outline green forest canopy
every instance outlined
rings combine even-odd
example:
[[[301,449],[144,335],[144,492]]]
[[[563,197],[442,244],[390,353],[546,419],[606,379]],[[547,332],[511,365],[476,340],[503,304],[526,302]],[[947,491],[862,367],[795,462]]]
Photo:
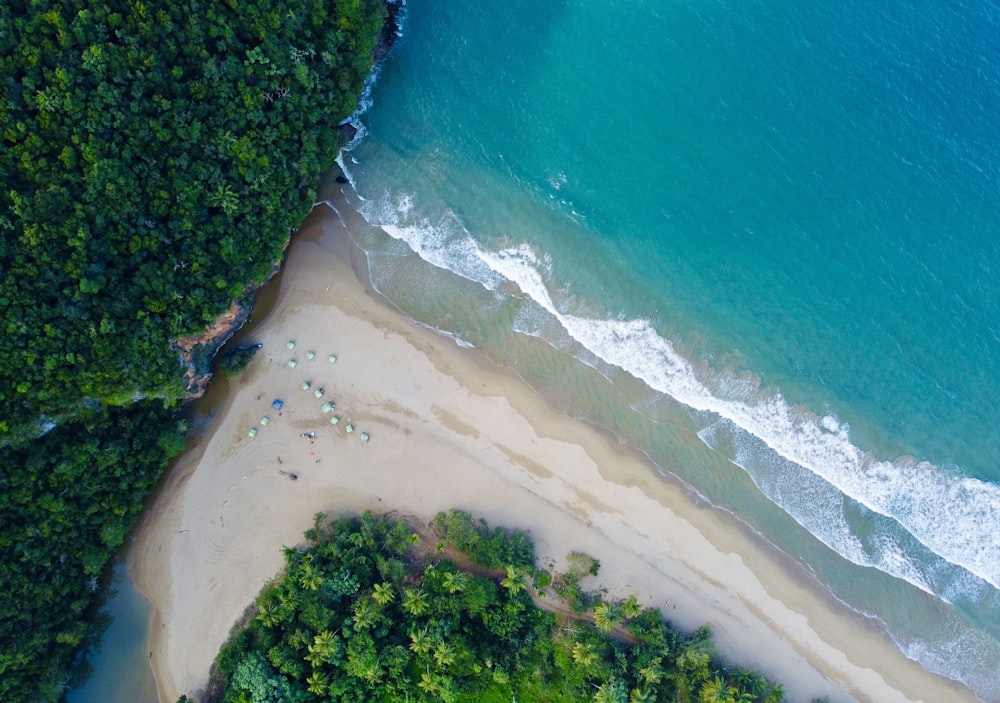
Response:
[[[204,703],[420,702],[499,703],[508,701],[626,703],[777,703],[783,700],[782,687],[755,672],[726,665],[715,656],[707,627],[689,635],[668,624],[657,610],[642,608],[633,596],[617,602],[603,602],[598,594],[586,594],[587,607],[557,614],[537,608],[531,597],[545,583],[580,581],[581,571],[555,575],[535,571],[534,548],[525,535],[473,522],[469,514],[454,510],[433,520],[437,545],[422,538],[404,523],[368,514],[327,524],[319,513],[304,548],[287,548],[285,573],[265,586],[218,656]],[[578,553],[571,562],[596,572],[597,563]]]
[[[291,233],[309,210],[321,172],[330,166],[344,138],[336,127],[356,106],[387,11],[379,0],[9,0],[0,4],[0,329],[5,348],[0,360],[0,680],[0,698],[6,701],[56,700],[63,692],[69,658],[86,633],[84,614],[96,576],[127,533],[167,460],[183,446],[185,430],[177,411],[185,391],[184,368],[172,340],[199,333],[249,287],[268,278]]]

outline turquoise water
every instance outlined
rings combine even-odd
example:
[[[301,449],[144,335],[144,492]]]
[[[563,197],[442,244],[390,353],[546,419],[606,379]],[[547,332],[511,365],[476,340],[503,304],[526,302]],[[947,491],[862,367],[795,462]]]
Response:
[[[972,687],[983,700],[1000,700],[1000,134],[993,125],[1000,110],[1000,9],[983,1],[933,8],[906,3],[557,1],[548,3],[409,0],[402,37],[375,85],[359,138],[342,160],[365,222],[351,230],[368,255],[374,284],[410,315],[511,366],[557,405],[603,424],[794,557],[849,606],[878,620],[908,657]]]

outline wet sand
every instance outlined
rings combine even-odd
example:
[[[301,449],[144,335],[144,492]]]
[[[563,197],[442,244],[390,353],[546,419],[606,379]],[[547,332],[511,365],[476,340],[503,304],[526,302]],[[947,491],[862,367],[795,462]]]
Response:
[[[326,209],[314,212],[290,249],[276,305],[254,334],[264,348],[237,381],[212,427],[176,466],[146,513],[129,563],[134,580],[157,607],[149,643],[161,703],[203,690],[214,657],[233,624],[263,584],[283,566],[281,547],[299,544],[315,513],[394,512],[425,525],[437,511],[458,507],[496,524],[528,530],[542,563],[561,565],[569,551],[584,551],[601,561],[600,575],[583,583],[618,598],[633,594],[688,630],[709,623],[722,655],[783,682],[788,700],[805,701],[828,694],[830,701],[975,701],[970,692],[909,662],[871,623],[841,607],[777,553],[720,511],[697,503],[680,485],[660,479],[648,465],[587,424],[555,412],[520,381],[490,367],[478,354],[411,322],[373,293],[350,267],[350,242],[339,220]],[[337,404],[329,415],[320,408],[327,401]],[[274,398],[285,401],[280,413],[271,406]]]

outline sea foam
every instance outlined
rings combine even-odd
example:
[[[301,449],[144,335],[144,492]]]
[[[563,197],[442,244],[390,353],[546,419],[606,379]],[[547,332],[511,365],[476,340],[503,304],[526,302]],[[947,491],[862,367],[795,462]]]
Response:
[[[779,390],[765,389],[744,379],[695,369],[646,319],[597,319],[563,311],[550,292],[551,261],[526,243],[492,251],[482,248],[451,212],[439,222],[412,219],[413,198],[384,198],[362,204],[362,215],[432,265],[477,282],[492,292],[512,284],[549,316],[576,342],[605,363],[617,367],[690,408],[727,421],[778,457],[806,470],[831,488],[822,503],[832,505],[845,498],[898,524],[895,537],[886,533],[879,548],[873,543],[864,549],[845,521],[831,510],[823,520],[806,520],[806,510],[791,499],[792,494],[765,490],[769,497],[824,542],[853,562],[878,567],[927,591],[936,591],[932,579],[918,567],[919,557],[903,549],[908,539],[1000,589],[1000,487],[944,470],[928,462],[905,458],[890,461],[877,458],[851,443],[849,428],[830,415],[822,416],[789,404]]]

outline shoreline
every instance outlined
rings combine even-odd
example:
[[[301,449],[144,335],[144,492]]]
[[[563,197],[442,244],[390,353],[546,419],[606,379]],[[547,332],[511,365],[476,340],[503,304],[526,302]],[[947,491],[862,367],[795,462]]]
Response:
[[[381,298],[351,267],[352,245],[335,213],[316,207],[290,245],[274,308],[256,327],[256,338],[266,345],[242,375],[235,379],[209,430],[177,461],[144,514],[128,563],[135,583],[155,605],[149,647],[161,703],[204,689],[210,665],[232,624],[260,589],[282,566],[281,546],[299,544],[315,513],[395,512],[426,523],[437,511],[457,507],[497,525],[526,530],[542,563],[561,563],[570,550],[586,551],[603,564],[598,578],[584,581],[585,588],[606,588],[615,598],[632,594],[687,630],[709,623],[721,656],[783,682],[789,701],[829,695],[831,701],[976,701],[970,691],[909,661],[880,630],[791,569],[787,559],[724,512],[695,501],[678,481],[662,479],[636,452],[620,447],[598,428],[556,412],[512,374],[495,369],[477,353],[412,322]],[[332,427],[312,392],[298,389],[303,379],[326,388],[344,422]],[[276,396],[286,401],[281,416],[269,406]],[[359,432],[348,436],[342,428],[351,417]],[[278,472],[294,471],[300,478],[291,482]],[[360,442],[360,431],[371,431],[371,443]],[[285,349],[288,338],[298,341],[294,353]],[[301,432],[316,432],[314,443],[302,438]],[[263,414],[272,418],[266,428],[257,424]]]

